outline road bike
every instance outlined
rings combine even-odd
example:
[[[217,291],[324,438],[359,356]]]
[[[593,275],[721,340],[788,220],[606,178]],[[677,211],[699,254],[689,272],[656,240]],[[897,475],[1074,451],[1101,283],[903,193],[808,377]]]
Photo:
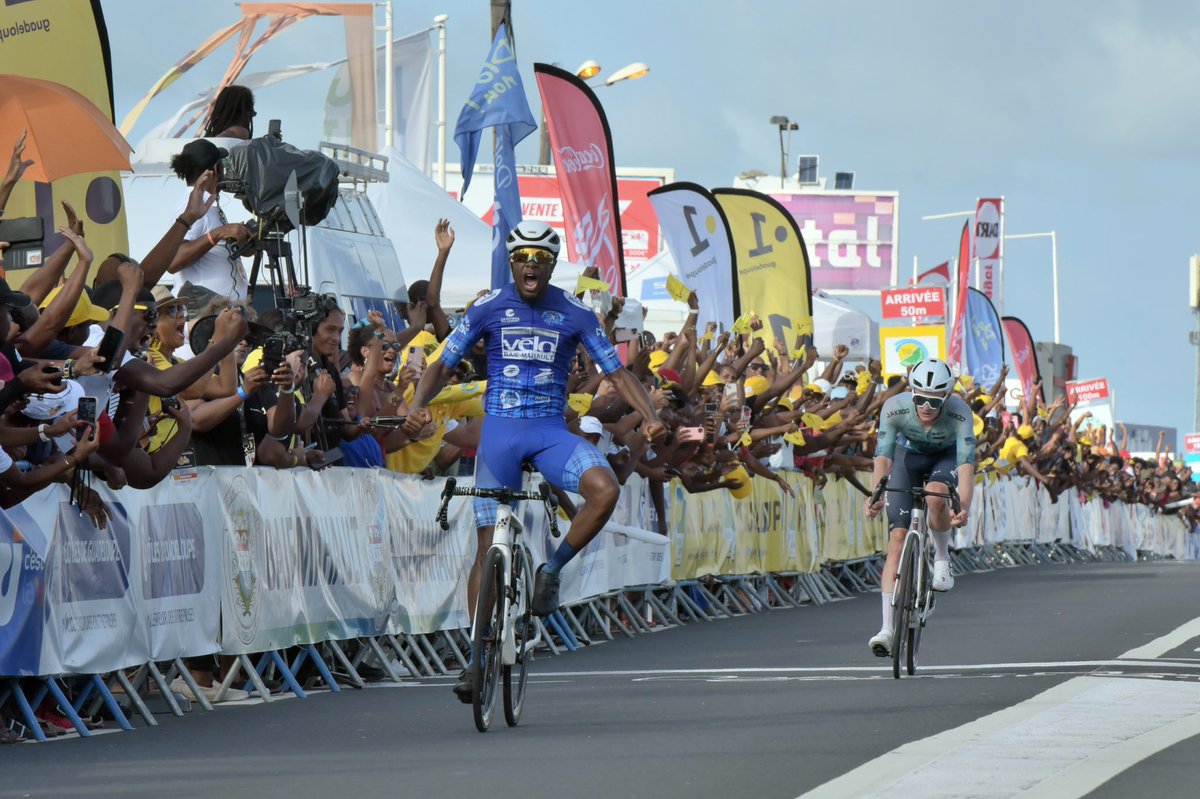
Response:
[[[487,732],[492,721],[497,692],[502,676],[505,720],[510,728],[518,724],[523,708],[530,663],[534,649],[541,643],[540,628],[532,621],[531,604],[534,585],[533,563],[529,549],[519,539],[525,527],[511,505],[522,500],[541,502],[547,515],[550,531],[556,539],[559,535],[557,520],[558,502],[547,483],[541,482],[538,492],[456,486],[455,478],[448,478],[442,491],[438,522],[444,532],[449,529],[447,511],[450,500],[457,495],[495,500],[499,503],[493,535],[481,577],[471,635],[471,659],[472,705],[475,724],[479,732]]]
[[[946,493],[929,491],[923,486],[901,489],[888,489],[886,475],[878,484],[870,500],[874,505],[886,492],[910,495],[914,499],[909,528],[904,540],[893,594],[892,665],[894,678],[900,679],[902,667],[910,676],[915,674],[922,631],[934,610],[935,594],[932,585],[933,548],[929,540],[925,501],[929,496],[947,499],[953,512],[957,514],[962,506],[955,487],[951,485]]]

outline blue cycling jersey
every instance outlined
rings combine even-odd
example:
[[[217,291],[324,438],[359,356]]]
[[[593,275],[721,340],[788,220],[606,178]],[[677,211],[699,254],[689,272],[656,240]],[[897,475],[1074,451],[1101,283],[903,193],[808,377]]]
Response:
[[[480,298],[469,308],[447,340],[441,360],[449,368],[454,368],[481,338],[486,342],[488,356],[485,412],[493,416],[528,419],[563,415],[566,402],[566,388],[572,360],[580,342],[605,375],[622,369],[622,364],[593,311],[567,291],[550,285],[541,298],[530,304],[520,297],[512,283]]]

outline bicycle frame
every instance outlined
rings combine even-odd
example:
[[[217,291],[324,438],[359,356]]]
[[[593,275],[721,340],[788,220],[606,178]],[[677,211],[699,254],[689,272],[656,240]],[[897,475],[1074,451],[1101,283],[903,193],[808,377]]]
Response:
[[[897,573],[901,572],[905,563],[905,557],[908,551],[907,545],[909,538],[915,536],[917,540],[917,556],[915,585],[919,588],[916,599],[916,608],[918,616],[912,623],[924,624],[932,613],[934,601],[932,587],[932,577],[927,575],[928,564],[929,530],[925,517],[924,501],[913,507],[911,514],[910,526],[901,550],[901,557],[897,567]],[[894,592],[892,603],[894,608],[905,598]]]
[[[502,632],[501,649],[501,664],[510,666],[516,664],[518,654],[516,650],[512,581],[513,575],[513,547],[525,529],[523,523],[510,505],[502,503],[497,507],[497,515],[491,543],[488,552],[497,551],[501,554],[503,565],[503,572],[508,578],[504,587],[504,596],[503,617],[506,621]],[[540,628],[535,627],[534,636],[526,642],[522,654],[535,648],[541,641]],[[475,632],[474,624],[480,623],[480,619],[476,618],[472,628],[472,637]],[[523,609],[515,607],[515,612],[519,615]]]

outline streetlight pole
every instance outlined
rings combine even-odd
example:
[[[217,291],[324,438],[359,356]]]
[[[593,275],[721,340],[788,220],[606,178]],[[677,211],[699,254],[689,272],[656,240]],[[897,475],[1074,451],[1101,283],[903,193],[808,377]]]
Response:
[[[447,39],[446,26],[448,15],[442,14],[435,17],[434,21],[438,31],[438,83],[439,87],[438,106],[438,164],[439,182],[442,188],[446,189],[447,122],[446,117],[447,110],[446,69],[447,48],[446,43]]]
[[[769,123],[777,126],[779,131],[781,164],[780,177],[781,184],[780,187],[781,192],[785,186],[787,166],[786,162],[787,156],[787,151],[784,140],[784,132],[788,131],[788,144],[790,144],[790,132],[798,129],[798,124],[792,121],[786,115],[775,115],[770,118]]]
[[[1050,238],[1052,247],[1053,309],[1054,321],[1054,344],[1061,344],[1060,325],[1060,301],[1056,230],[1048,232],[1005,235],[1003,240],[1011,240],[1035,238]]]

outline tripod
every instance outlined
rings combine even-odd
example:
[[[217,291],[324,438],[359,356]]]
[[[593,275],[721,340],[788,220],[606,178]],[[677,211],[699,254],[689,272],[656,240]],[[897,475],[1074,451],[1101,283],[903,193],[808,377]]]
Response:
[[[287,300],[297,292],[299,286],[292,257],[291,244],[280,231],[269,231],[266,235],[254,241],[250,249],[254,254],[248,287],[248,299],[253,304],[259,274],[265,263],[266,271],[273,286],[273,307],[286,307]]]

